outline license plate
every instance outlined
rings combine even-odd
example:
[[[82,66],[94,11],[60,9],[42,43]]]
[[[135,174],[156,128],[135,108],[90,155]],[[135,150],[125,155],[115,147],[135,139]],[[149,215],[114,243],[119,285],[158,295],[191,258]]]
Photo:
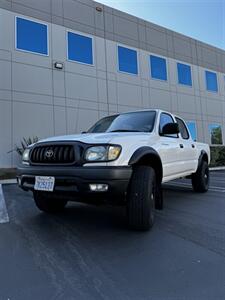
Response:
[[[36,176],[35,179],[35,184],[34,189],[40,191],[42,191],[53,192],[55,184],[55,179],[54,177],[50,177]]]

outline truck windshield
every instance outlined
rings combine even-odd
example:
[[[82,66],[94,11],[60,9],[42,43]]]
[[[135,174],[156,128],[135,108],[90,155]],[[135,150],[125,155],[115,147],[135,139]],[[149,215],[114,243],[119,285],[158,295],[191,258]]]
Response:
[[[154,127],[156,116],[156,112],[154,111],[144,111],[140,112],[126,113],[123,114],[106,117],[97,122],[95,125],[88,130],[88,133],[92,133],[115,132],[152,132],[152,131]]]

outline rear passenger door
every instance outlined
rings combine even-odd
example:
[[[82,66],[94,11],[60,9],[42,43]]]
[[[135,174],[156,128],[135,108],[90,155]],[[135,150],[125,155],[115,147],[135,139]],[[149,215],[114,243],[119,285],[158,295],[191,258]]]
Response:
[[[186,125],[183,120],[177,117],[175,117],[177,124],[178,122],[180,132],[179,136],[180,148],[180,152],[179,156],[180,162],[180,167],[183,173],[189,172],[190,173],[195,172],[195,170],[197,163],[198,158],[197,155],[198,154],[197,149],[195,143],[192,139],[186,126]]]
[[[170,180],[177,176],[178,173],[180,173],[179,162],[179,154],[180,150],[179,145],[179,137],[177,134],[171,135],[162,135],[162,129],[166,124],[171,123],[175,123],[174,119],[173,118],[170,114],[162,112],[160,116],[159,123],[159,127],[160,143],[158,152],[160,153],[161,161],[162,159],[163,169],[163,177],[164,181]]]

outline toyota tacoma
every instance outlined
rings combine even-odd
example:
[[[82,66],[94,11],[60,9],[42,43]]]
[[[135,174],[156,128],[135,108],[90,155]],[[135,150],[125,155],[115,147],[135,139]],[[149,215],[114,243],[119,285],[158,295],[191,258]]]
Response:
[[[57,212],[63,209],[69,201],[77,201],[92,204],[107,203],[126,206],[128,224],[131,228],[139,230],[147,230],[151,228],[154,222],[154,215],[155,209],[163,209],[162,183],[184,177],[190,179],[195,192],[206,192],[209,187],[209,173],[210,151],[208,145],[194,141],[184,121],[179,117],[167,112],[159,110],[145,110],[118,114],[103,118],[87,131],[81,134],[49,138],[33,144],[24,151],[21,165],[18,169],[18,184],[25,191],[32,191],[36,205],[42,211],[49,213]]]

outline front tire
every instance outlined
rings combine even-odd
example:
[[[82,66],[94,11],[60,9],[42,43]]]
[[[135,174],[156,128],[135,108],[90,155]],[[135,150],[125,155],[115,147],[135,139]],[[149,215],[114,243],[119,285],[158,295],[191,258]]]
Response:
[[[127,203],[127,210],[128,224],[130,228],[137,230],[143,230],[141,231],[149,230],[153,226],[154,222],[154,216],[156,193],[156,177],[155,172],[153,168],[148,166],[138,166],[134,168],[132,177],[130,183],[128,192]]]
[[[67,203],[67,201],[63,199],[57,199],[54,195],[50,195],[49,193],[44,192],[40,192],[34,191],[33,194],[35,203],[39,210],[40,210],[47,213],[55,213],[63,211]]]
[[[194,191],[200,193],[204,193],[208,191],[209,187],[209,169],[208,164],[206,161],[202,161],[196,172],[192,176],[192,186]]]

